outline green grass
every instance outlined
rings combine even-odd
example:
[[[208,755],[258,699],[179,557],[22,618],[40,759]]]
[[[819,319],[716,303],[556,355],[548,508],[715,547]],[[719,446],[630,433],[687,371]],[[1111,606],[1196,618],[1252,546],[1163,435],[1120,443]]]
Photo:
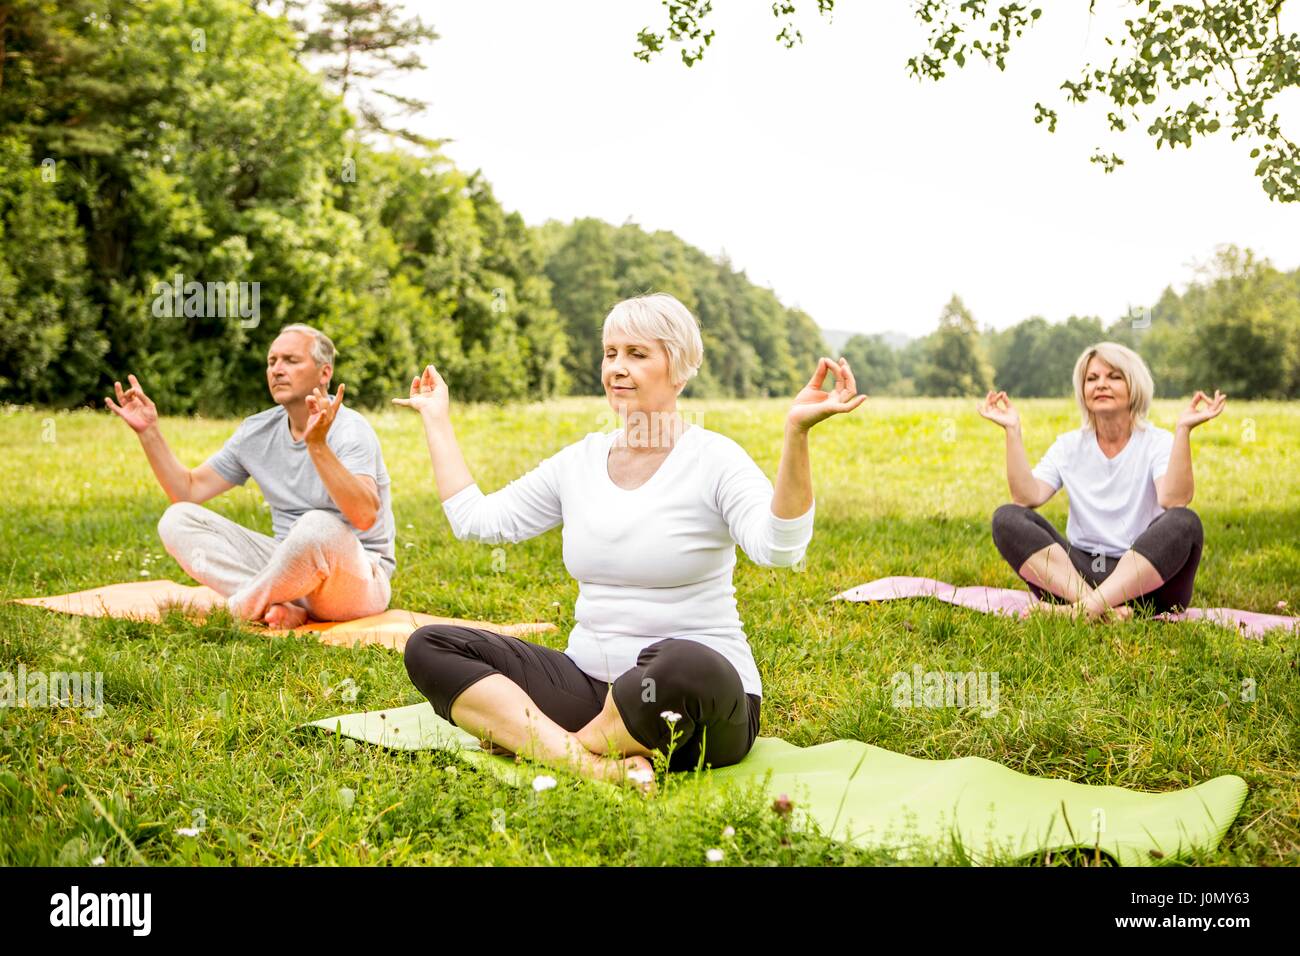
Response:
[[[726,848],[725,864],[857,865],[891,860],[792,827],[754,791],[706,804],[621,799],[568,778],[544,794],[513,790],[439,752],[401,754],[291,731],[303,720],[419,702],[398,654],[378,648],[332,649],[307,638],[269,639],[219,616],[197,626],[175,617],[161,625],[68,617],[7,603],[8,599],[152,577],[188,581],[158,542],[155,523],[166,504],[133,435],[109,414],[0,411],[0,591],[0,671],[103,671],[106,712],[96,719],[70,708],[0,709],[0,864],[139,863],[703,864],[708,847]],[[1300,639],[1275,635],[1255,642],[1209,624],[1086,625],[1064,620],[1012,621],[922,600],[868,606],[826,600],[842,590],[884,575],[921,574],[963,584],[1019,586],[988,538],[989,516],[1006,497],[1001,434],[964,400],[877,401],[813,432],[817,529],[804,572],[756,568],[741,556],[735,578],[739,606],[765,685],[762,732],[805,746],[848,736],[922,758],[980,755],[1027,773],[1156,791],[1234,772],[1250,784],[1248,802],[1220,848],[1200,861],[1213,864],[1300,864]],[[1300,604],[1300,404],[1236,403],[1193,436],[1197,500],[1208,538],[1195,601],[1265,611]],[[438,504],[416,416],[389,412],[372,416],[392,478],[398,537],[393,606],[476,619],[554,621],[560,629],[539,639],[562,649],[577,589],[562,565],[559,531],[503,550],[454,540]],[[457,408],[457,430],[477,481],[492,491],[587,432],[610,427],[602,400],[570,399],[540,405]],[[999,713],[890,706],[890,675],[918,664],[927,670],[994,671],[1001,677]],[[687,402],[703,425],[738,440],[774,476],[785,401]],[[216,450],[235,426],[232,421],[165,420],[164,433],[184,462],[194,465]],[[1022,403],[1031,458],[1077,421],[1067,400]],[[269,515],[251,484],[213,501],[218,512],[270,533]],[[961,864],[966,856],[955,846],[923,858]],[[1153,419],[1169,428],[1177,406],[1160,402]],[[1064,528],[1065,501],[1052,500],[1044,513]],[[346,677],[355,682],[358,699],[346,703],[337,688]],[[1241,700],[1245,679],[1255,681],[1255,700]],[[198,838],[174,833],[202,821]]]

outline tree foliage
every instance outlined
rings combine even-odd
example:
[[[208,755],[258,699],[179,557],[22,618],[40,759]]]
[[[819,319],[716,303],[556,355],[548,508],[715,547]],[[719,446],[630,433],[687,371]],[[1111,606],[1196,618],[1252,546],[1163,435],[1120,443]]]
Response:
[[[1286,202],[1300,201],[1300,146],[1285,132],[1277,110],[1277,102],[1300,87],[1300,34],[1283,29],[1281,11],[1285,0],[1225,0],[1177,3],[1166,0],[1126,0],[1127,14],[1121,26],[1108,27],[1104,42],[1113,53],[1109,61],[1088,62],[1059,85],[1068,103],[1081,104],[1094,99],[1106,104],[1109,129],[1117,133],[1142,125],[1158,146],[1191,146],[1195,138],[1230,129],[1232,140],[1247,137],[1261,186],[1271,199]],[[924,50],[906,60],[909,73],[919,79],[939,80],[972,60],[982,60],[1004,70],[1013,47],[1044,15],[1048,7],[1021,3],[992,4],[984,0],[916,0],[913,13],[927,30]],[[638,35],[635,57],[647,62],[669,44],[678,44],[687,67],[701,60],[716,33],[705,24],[712,9],[711,0],[661,0],[668,13],[668,25],[661,34],[644,27]],[[780,0],[770,10],[784,24],[776,39],[788,47],[803,41],[795,25],[796,3]],[[1057,109],[1035,102],[1034,120],[1054,132],[1060,117]],[[1109,173],[1124,163],[1121,157],[1098,146],[1090,159]],[[833,12],[834,0],[816,0],[817,13],[827,17]]]

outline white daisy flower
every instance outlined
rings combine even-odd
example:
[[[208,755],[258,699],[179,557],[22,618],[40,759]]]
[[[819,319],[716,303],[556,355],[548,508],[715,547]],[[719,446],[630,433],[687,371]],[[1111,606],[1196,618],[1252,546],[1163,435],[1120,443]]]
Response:
[[[706,857],[709,862],[716,863],[721,862],[725,855],[723,850],[718,848],[711,848],[706,851]]]
[[[188,827],[178,828],[174,831],[177,835],[185,837],[197,837],[201,832],[200,828]]]
[[[670,710],[665,710],[659,715],[670,724],[674,724],[682,718],[680,714]]]
[[[539,775],[532,780],[532,786],[535,792],[541,792],[553,788],[557,786],[557,782],[554,777],[547,775]]]

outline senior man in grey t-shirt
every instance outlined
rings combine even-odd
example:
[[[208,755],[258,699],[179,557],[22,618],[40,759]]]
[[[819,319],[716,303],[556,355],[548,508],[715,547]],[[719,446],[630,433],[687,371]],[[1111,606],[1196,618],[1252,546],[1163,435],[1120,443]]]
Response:
[[[332,401],[328,392],[335,359],[334,344],[322,332],[300,323],[284,327],[268,351],[267,382],[277,406],[246,418],[221,449],[196,469],[182,466],[159,433],[156,408],[132,374],[129,390],[116,383],[117,403],[106,397],[106,404],[135,430],[158,480],[173,502],[157,525],[165,547],[189,575],[223,595],[233,616],[279,627],[299,627],[310,617],[324,621],[348,620],[384,612],[391,598],[390,578],[395,569],[395,526],[390,503],[390,484],[376,434],[362,415],[342,405],[343,384]],[[272,512],[273,538],[243,527],[199,505],[252,477],[256,481]]]

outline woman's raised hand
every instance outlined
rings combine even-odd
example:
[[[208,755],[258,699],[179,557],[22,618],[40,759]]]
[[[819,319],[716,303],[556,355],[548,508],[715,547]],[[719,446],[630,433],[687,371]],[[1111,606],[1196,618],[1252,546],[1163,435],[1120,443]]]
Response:
[[[111,398],[105,397],[105,404],[120,417],[137,433],[142,433],[157,423],[158,416],[155,404],[146,395],[134,375],[127,375],[131,387],[124,391],[120,382],[114,382],[117,399],[117,404]]]
[[[977,406],[978,413],[983,417],[1005,428],[1016,428],[1021,424],[1018,412],[1011,403],[1005,391],[989,391],[984,401]]]
[[[851,412],[867,400],[867,395],[857,393],[856,385],[849,363],[842,356],[837,363],[823,356],[811,380],[797,395],[787,417],[787,423],[806,431],[819,422],[835,414]],[[834,372],[837,386],[830,391],[823,391],[822,387],[827,375]]]
[[[415,377],[412,382],[409,397],[404,399],[393,399],[394,404],[411,408],[424,415],[431,414],[439,418],[449,418],[449,393],[447,385],[432,364],[426,366],[421,376]]]
[[[1181,414],[1177,422],[1177,427],[1185,427],[1189,430],[1219,415],[1225,406],[1227,396],[1220,391],[1216,390],[1213,400],[1198,389],[1189,405]],[[1202,401],[1206,403],[1206,407],[1202,408],[1197,407]]]

